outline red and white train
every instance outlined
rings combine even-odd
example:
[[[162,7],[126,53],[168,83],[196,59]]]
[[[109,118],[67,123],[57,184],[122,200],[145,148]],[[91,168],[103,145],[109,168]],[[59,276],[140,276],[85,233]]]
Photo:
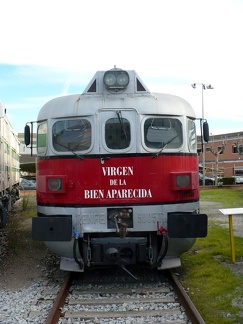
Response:
[[[56,98],[45,104],[39,113],[37,123],[37,201],[38,215],[32,220],[33,240],[43,240],[49,249],[61,256],[61,269],[84,272],[88,267],[118,265],[128,271],[126,267],[133,264],[147,264],[162,269],[171,268],[180,266],[180,255],[192,247],[197,237],[207,236],[207,216],[199,213],[199,188],[197,142],[195,122],[196,116],[191,106],[184,100],[176,96],[165,94],[151,93],[135,71],[126,71],[115,68],[108,71],[100,71],[95,74],[83,93]],[[26,145],[30,144],[31,132],[28,123],[25,128]]]

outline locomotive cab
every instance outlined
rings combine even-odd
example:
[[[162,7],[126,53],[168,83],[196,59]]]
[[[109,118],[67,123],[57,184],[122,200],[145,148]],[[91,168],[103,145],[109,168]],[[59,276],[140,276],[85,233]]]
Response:
[[[204,237],[207,233],[207,216],[199,212],[198,156],[196,139],[195,114],[191,106],[184,100],[176,96],[150,92],[136,72],[114,68],[108,71],[100,71],[95,74],[82,94],[76,94],[54,99],[45,104],[39,113],[37,124],[37,205],[38,215],[33,220],[32,227],[33,239],[45,241],[48,248],[61,256],[61,269],[82,272],[89,267],[117,265],[127,270],[126,266],[133,264],[145,264],[162,269],[171,268],[180,266],[180,254],[186,251],[194,244],[196,237]],[[26,127],[26,143],[31,142],[30,128]]]

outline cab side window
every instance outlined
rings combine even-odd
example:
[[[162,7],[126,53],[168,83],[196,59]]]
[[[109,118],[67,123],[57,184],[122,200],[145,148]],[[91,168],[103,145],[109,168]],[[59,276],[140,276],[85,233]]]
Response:
[[[40,124],[39,123],[37,130],[37,153],[40,155],[44,155],[46,153],[47,145],[47,124],[48,123],[44,122]]]
[[[193,120],[189,119],[188,122],[188,143],[189,151],[194,152],[196,152],[197,148],[197,144],[196,129],[195,122]]]

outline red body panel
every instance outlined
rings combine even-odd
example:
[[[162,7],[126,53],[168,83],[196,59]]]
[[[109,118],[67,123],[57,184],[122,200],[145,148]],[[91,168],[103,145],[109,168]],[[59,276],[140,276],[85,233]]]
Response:
[[[102,205],[100,204],[114,205],[158,203],[166,203],[196,200],[199,198],[198,185],[198,159],[197,155],[188,155],[184,154],[172,155],[167,154],[155,157],[150,155],[146,156],[138,156],[114,157],[112,156],[107,159],[85,156],[84,159],[72,158],[59,158],[39,159],[37,163],[37,200],[38,204],[73,205]],[[51,193],[47,186],[47,179],[54,176],[62,177],[64,182],[64,186],[61,192]],[[185,174],[189,174],[191,180],[189,188],[177,189],[174,180],[175,175],[180,173]]]

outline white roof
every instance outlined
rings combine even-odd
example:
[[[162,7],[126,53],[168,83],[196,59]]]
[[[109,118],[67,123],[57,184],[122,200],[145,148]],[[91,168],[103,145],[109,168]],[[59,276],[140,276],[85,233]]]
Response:
[[[153,93],[149,91],[135,71],[126,71],[129,73],[130,81],[128,86],[124,91],[111,93],[105,87],[103,83],[103,78],[105,71],[100,71],[95,74],[82,94],[77,94],[60,97],[54,99],[45,104],[39,113],[38,117],[38,121],[53,118],[77,116],[84,115],[94,115],[101,109],[136,109],[139,114],[153,114],[186,115],[192,118],[196,118],[194,111],[187,101],[179,97],[167,94],[157,93]]]

